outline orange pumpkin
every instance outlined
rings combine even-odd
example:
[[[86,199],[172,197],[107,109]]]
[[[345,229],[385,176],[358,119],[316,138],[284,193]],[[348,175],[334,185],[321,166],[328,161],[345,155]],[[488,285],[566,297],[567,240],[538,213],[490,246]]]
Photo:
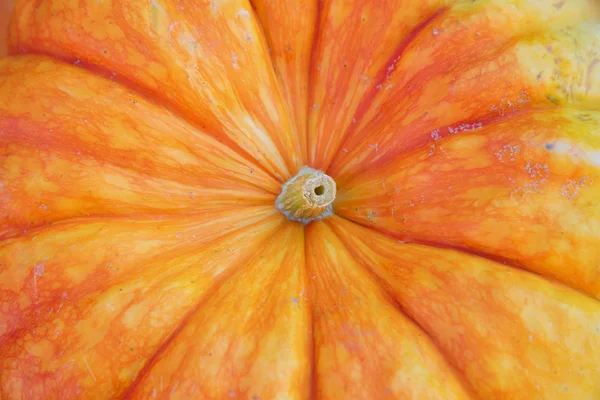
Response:
[[[10,56],[0,60],[0,398],[4,399],[488,399],[600,399],[600,3],[592,0],[17,0],[10,31]]]

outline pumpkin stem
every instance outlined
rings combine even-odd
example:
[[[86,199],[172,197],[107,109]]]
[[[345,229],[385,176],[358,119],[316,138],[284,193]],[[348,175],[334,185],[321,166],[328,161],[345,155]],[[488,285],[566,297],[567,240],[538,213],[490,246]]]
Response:
[[[335,199],[336,191],[336,183],[332,178],[320,171],[305,166],[296,175],[283,185],[281,192],[277,198],[276,203],[277,208],[281,212],[290,220],[298,221],[305,224],[317,219],[321,219],[329,215],[333,214],[333,209],[332,204]]]

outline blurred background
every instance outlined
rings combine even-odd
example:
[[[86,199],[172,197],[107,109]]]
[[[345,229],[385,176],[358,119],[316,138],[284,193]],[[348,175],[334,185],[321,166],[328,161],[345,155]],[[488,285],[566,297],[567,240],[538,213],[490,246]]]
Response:
[[[15,0],[0,0],[0,56],[5,55],[7,50],[7,40],[8,26],[8,22],[13,5]]]

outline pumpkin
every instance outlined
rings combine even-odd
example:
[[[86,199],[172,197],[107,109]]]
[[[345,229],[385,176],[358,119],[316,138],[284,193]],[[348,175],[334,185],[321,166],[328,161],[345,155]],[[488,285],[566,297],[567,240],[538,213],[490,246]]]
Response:
[[[600,399],[600,4],[595,0],[150,0],[17,0],[10,25],[9,56],[0,60],[0,398],[5,399],[513,399]]]

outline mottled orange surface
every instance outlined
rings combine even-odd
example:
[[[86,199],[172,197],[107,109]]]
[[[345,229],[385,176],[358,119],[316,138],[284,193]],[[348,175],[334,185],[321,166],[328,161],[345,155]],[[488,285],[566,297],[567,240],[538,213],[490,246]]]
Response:
[[[8,30],[9,21],[12,9],[14,5],[14,0],[0,0],[0,56],[5,56],[8,51]]]
[[[0,399],[346,399],[599,400],[600,394],[600,4],[595,0],[310,0],[44,0],[18,0],[10,31],[9,56],[0,59]],[[336,180],[338,192],[333,215],[305,226],[285,219],[273,205],[282,185],[304,165],[325,171]],[[0,28],[4,27],[11,1],[0,1]]]

